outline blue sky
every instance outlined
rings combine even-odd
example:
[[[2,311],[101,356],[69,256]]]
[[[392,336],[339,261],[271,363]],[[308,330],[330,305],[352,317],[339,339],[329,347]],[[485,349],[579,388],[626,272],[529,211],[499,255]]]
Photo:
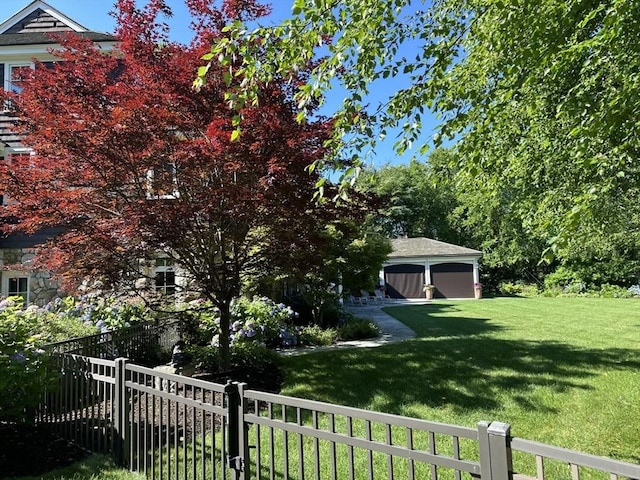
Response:
[[[108,13],[113,10],[114,0],[44,0],[45,2],[76,21],[88,29],[105,32],[113,32],[115,25],[115,20]],[[183,0],[167,0],[167,4],[171,7],[174,15],[168,22],[171,28],[171,39],[188,44],[193,34],[189,28],[190,18]],[[399,157],[392,148],[396,135],[390,132],[386,140],[376,146],[374,153],[366,162],[379,167],[388,163],[394,164],[408,162],[412,155],[418,153],[410,151]],[[274,24],[290,15],[293,0],[264,0],[272,5],[273,11],[271,17],[260,20],[262,24]],[[0,21],[4,20],[29,4],[31,0],[0,0]],[[399,80],[394,80],[372,92],[369,100],[372,105],[385,100],[391,92],[387,88],[396,88],[403,83]],[[342,99],[343,95],[338,91],[327,92],[327,101],[323,113],[330,115],[335,107]],[[434,119],[429,119],[424,126],[424,133],[429,136],[436,123]],[[141,4],[144,0],[138,0]]]

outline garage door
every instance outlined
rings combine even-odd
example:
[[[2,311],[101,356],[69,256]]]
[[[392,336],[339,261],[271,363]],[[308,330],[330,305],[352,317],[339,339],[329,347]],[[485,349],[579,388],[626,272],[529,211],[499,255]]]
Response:
[[[393,298],[426,298],[423,290],[423,286],[425,282],[425,275],[424,266],[418,265],[405,264],[401,265],[396,265],[388,266],[384,268],[386,286],[386,293]]]
[[[430,266],[432,283],[436,286],[436,298],[474,298],[474,292],[473,268],[472,264],[455,263],[444,263]]]

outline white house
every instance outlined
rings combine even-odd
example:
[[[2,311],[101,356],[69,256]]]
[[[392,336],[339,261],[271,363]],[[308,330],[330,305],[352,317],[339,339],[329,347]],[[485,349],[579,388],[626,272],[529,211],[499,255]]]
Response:
[[[41,0],[35,0],[5,20],[0,19],[0,87],[9,91],[20,92],[21,70],[34,67],[34,59],[47,63],[55,59],[48,51],[60,46],[50,35],[51,33],[74,32],[97,43],[105,52],[116,49],[116,39],[113,35],[89,30]],[[28,303],[44,304],[58,293],[56,283],[52,281],[49,272],[35,270],[29,267],[33,256],[33,247],[43,242],[56,233],[55,228],[32,235],[3,235],[4,225],[0,224],[0,296],[22,295]],[[6,105],[0,105],[0,161],[11,163],[12,159],[19,155],[30,155],[31,148],[21,142],[21,138],[12,131],[12,125],[15,119]],[[8,200],[0,191],[1,204],[5,205]]]

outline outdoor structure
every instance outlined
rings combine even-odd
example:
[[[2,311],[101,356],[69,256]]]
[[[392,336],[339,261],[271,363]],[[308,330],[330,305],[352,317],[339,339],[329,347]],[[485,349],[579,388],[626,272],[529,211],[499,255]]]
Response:
[[[50,34],[63,34],[67,32],[73,32],[97,43],[106,52],[116,49],[116,38],[112,35],[89,30],[41,0],[35,0],[4,21],[0,17],[0,88],[18,93],[22,90],[20,84],[23,70],[34,68],[34,58],[46,64],[55,58],[47,51],[60,46]],[[57,286],[48,272],[37,271],[30,268],[34,247],[55,235],[55,230],[44,231],[31,236],[2,234],[6,226],[0,223],[0,296],[22,295],[28,303],[44,304],[58,294]],[[11,105],[0,105],[0,161],[10,164],[15,157],[30,154],[32,148],[23,144],[20,137],[12,130],[15,119],[11,112]],[[10,200],[0,190],[0,198],[2,205],[6,205]]]
[[[399,238],[392,240],[393,251],[380,272],[380,283],[385,285],[386,293],[393,298],[415,299],[420,298],[451,298],[479,298],[480,292],[478,260],[482,253],[476,250],[427,238]]]

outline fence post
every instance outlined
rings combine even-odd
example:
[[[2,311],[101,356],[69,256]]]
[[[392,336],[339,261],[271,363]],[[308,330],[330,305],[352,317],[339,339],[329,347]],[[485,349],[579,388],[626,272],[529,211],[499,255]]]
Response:
[[[126,365],[129,359],[123,358],[117,358],[115,361],[115,387],[114,391],[113,408],[114,415],[113,422],[113,430],[114,438],[113,442],[114,450],[113,454],[116,464],[122,466],[126,466],[127,459],[128,443],[127,434],[128,412],[125,383],[126,379]]]
[[[251,478],[251,473],[250,466],[251,468],[249,440],[249,426],[245,424],[244,418],[244,414],[247,413],[247,404],[245,400],[244,391],[247,386],[244,382],[243,383],[238,384],[238,393],[240,401],[238,412],[238,419],[240,426],[240,440],[239,449],[244,459],[243,465],[242,480],[249,479]]]
[[[510,480],[512,477],[512,465],[511,452],[508,445],[510,430],[510,425],[502,422],[490,422],[483,421],[478,423],[479,452],[480,456],[481,472],[481,480]]]
[[[243,480],[248,477],[245,467],[247,458],[246,453],[246,438],[244,428],[244,400],[243,396],[245,384],[241,384],[229,381],[225,386],[224,391],[227,397],[228,426],[227,439],[227,466],[234,471],[234,480]]]

